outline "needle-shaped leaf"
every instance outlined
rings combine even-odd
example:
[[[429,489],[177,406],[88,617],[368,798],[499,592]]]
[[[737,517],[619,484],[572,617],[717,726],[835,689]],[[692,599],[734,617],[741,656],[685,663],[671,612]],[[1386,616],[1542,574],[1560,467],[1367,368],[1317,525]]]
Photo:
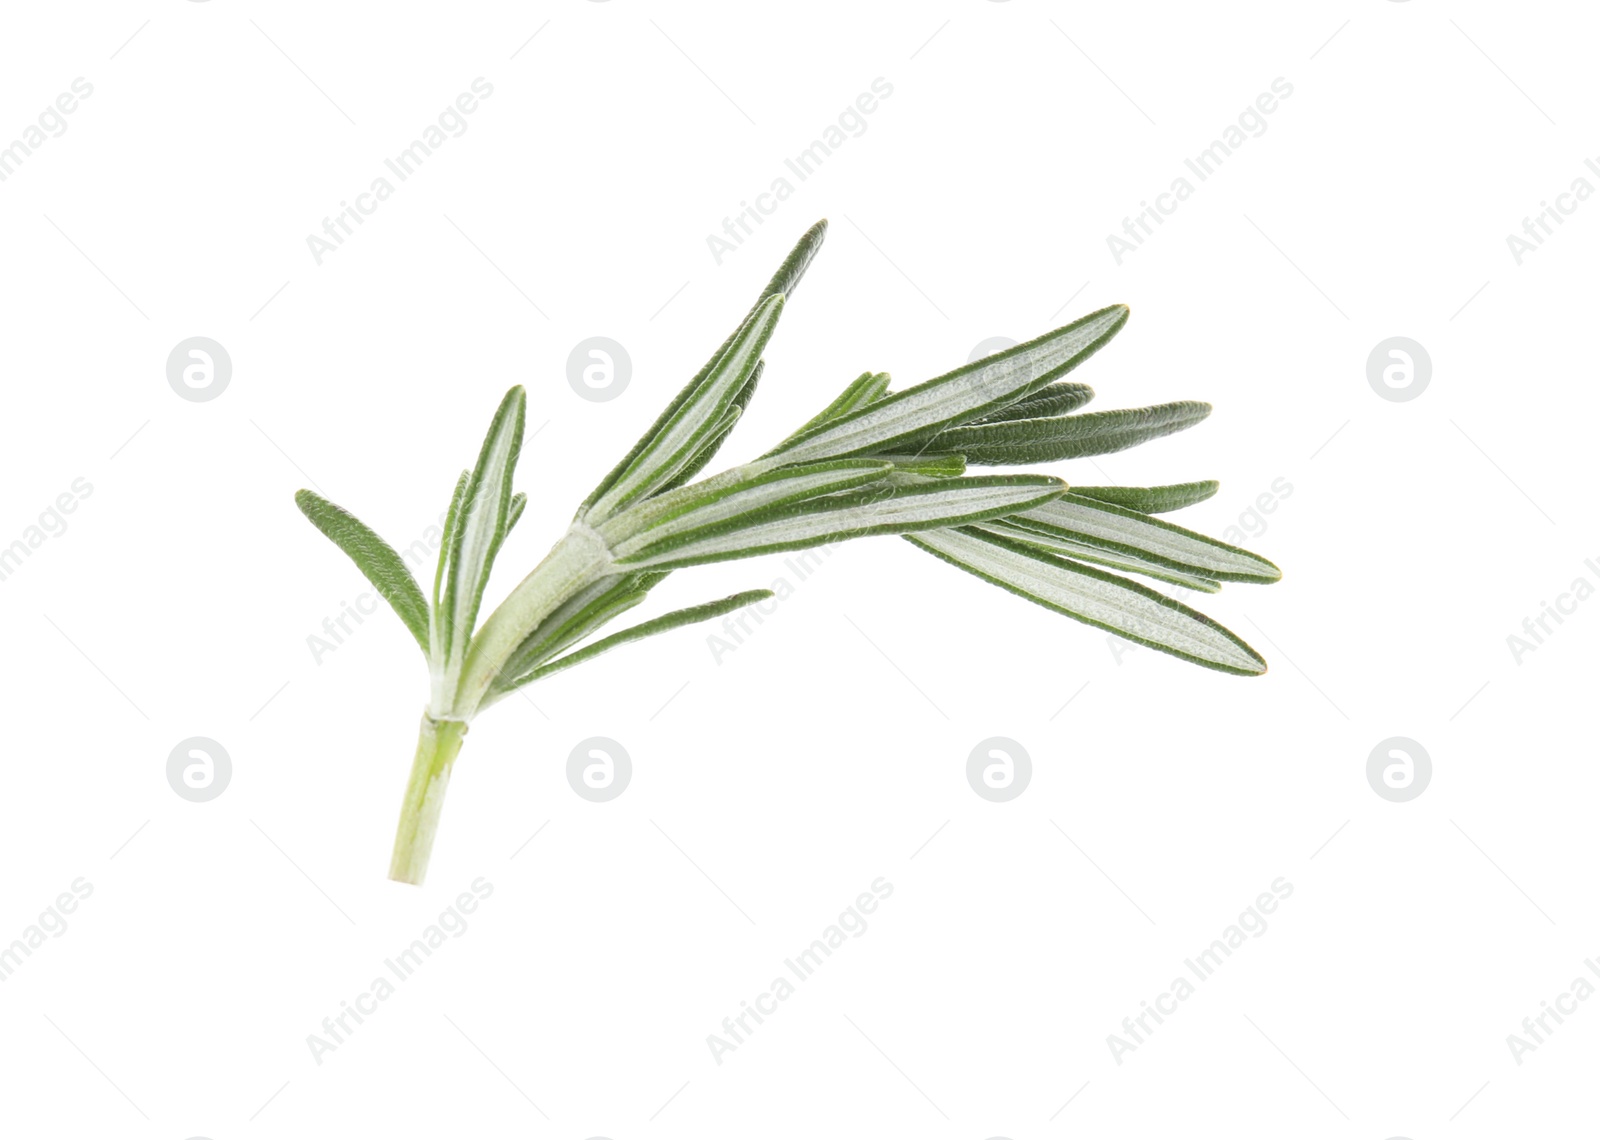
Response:
[[[648,546],[654,548],[676,537],[711,532],[732,520],[794,503],[844,491],[877,481],[894,469],[891,463],[876,459],[846,459],[766,471],[736,483],[709,482],[704,493],[690,498],[685,491],[674,496],[670,511],[656,510],[657,499],[604,523],[600,532],[608,539],[615,556],[621,560]],[[633,525],[630,515],[640,515],[645,525]]]
[[[1007,538],[1014,542],[1079,561],[1137,574],[1174,585],[1208,593],[1218,593],[1222,582],[1205,576],[1175,569],[1157,562],[1067,538],[1058,534],[1043,533],[1014,525],[1008,520],[994,520],[975,528]]]
[[[806,231],[769,281],[745,319],[723,343],[712,357],[676,396],[645,434],[590,494],[579,508],[578,515],[583,518],[598,500],[610,491],[621,476],[699,389],[764,303],[776,295],[792,295],[826,236],[827,223],[824,218]],[[717,445],[714,441],[711,450],[715,451]]]
[[[828,225],[827,219],[822,219],[809,228],[796,243],[767,284],[751,311],[773,295],[792,295],[824,241]]]
[[[415,579],[398,554],[378,535],[353,515],[311,491],[302,489],[295,496],[296,505],[316,527],[346,553],[381,596],[385,598],[415,637],[425,654],[429,652],[428,605]]]
[[[1117,305],[1098,311],[1050,333],[879,400],[863,408],[813,428],[785,442],[767,456],[787,462],[809,462],[825,458],[878,451],[913,450],[948,427],[993,413],[1057,380],[1108,342],[1127,321],[1127,306]],[[964,447],[940,443],[930,449],[966,454]]]
[[[751,400],[764,370],[765,361],[758,361],[748,380],[735,396],[732,404],[715,429],[699,447],[687,465],[655,494],[667,492],[688,483],[709,463],[738,422]]]
[[[705,445],[727,426],[724,420],[755,369],[780,316],[785,298],[779,293],[762,302],[697,387],[680,405],[653,428],[649,440],[586,513],[591,522],[602,521],[631,503],[665,487],[704,453]]]
[[[658,495],[689,483],[710,460],[743,415],[745,404],[736,402],[728,408],[683,469],[654,493]]]
[[[525,413],[525,392],[520,385],[509,390],[499,406],[483,444],[477,462],[462,495],[451,536],[450,557],[441,604],[449,639],[445,647],[445,660],[459,661],[465,654],[492,564],[506,533],[512,495],[511,484],[522,441]]]
[[[898,534],[986,520],[1022,511],[1055,498],[1065,490],[1065,484],[1049,476],[1015,475],[932,480],[907,487],[886,486],[822,497],[789,506],[751,512],[715,527],[647,545],[627,558],[618,558],[618,565],[658,569],[676,568],[805,547],[878,534]]]
[[[907,535],[907,540],[953,565],[1052,610],[1141,644],[1216,670],[1241,675],[1256,675],[1266,671],[1266,662],[1242,640],[1211,619],[1141,584],[997,536],[966,528]]]
[[[589,660],[621,645],[691,624],[702,622],[745,607],[773,596],[773,592],[764,588],[740,593],[715,601],[675,611],[608,636],[532,671],[520,683],[528,683]]]
[[[1196,401],[1182,401],[1144,408],[959,426],[939,433],[929,447],[962,453],[972,465],[1006,465],[1043,462],[1107,454],[1186,429],[1204,420],[1211,413],[1211,405]]]
[[[1003,422],[1017,419],[1044,418],[1068,414],[1089,403],[1095,392],[1086,384],[1063,381],[1048,386],[974,422],[983,423]]]
[[[891,379],[887,372],[877,373],[865,372],[848,386],[835,400],[791,435],[788,440],[794,439],[813,428],[870,405],[883,397],[887,391]]]
[[[1145,488],[1114,486],[1073,486],[1072,491],[1077,496],[1096,500],[1146,514],[1164,513],[1180,509],[1211,498],[1218,490],[1219,484],[1212,480]]]
[[[441,594],[453,545],[453,537],[466,487],[471,477],[471,470],[462,470],[454,490],[448,510],[441,540],[432,595],[432,613],[436,619],[442,619],[444,615],[440,604]],[[442,649],[449,642],[448,625],[443,625],[435,632],[434,640]]]
[[[1131,510],[1071,493],[1007,520],[1013,525],[1091,545],[1115,553],[1129,555],[1173,569],[1224,581],[1270,583],[1281,579],[1280,569],[1260,556],[1164,521]]]
[[[526,506],[527,496],[525,492],[518,492],[513,495],[509,507],[506,525],[506,533],[508,534],[520,518]]]

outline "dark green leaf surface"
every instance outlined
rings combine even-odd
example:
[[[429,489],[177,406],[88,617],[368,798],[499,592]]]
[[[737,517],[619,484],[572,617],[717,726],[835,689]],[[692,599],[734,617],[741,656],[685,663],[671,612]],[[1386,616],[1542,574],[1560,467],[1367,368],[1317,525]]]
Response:
[[[929,447],[963,454],[972,465],[1008,465],[1046,462],[1112,453],[1189,428],[1205,419],[1212,410],[1209,404],[1196,401],[1181,401],[1152,407],[954,427],[935,436]]]
[[[299,490],[295,497],[296,505],[316,527],[346,553],[380,595],[385,598],[412,633],[425,654],[429,651],[428,605],[415,579],[398,554],[378,535],[353,515],[311,491]]]
[[[1084,384],[1064,381],[1046,386],[1033,394],[975,421],[979,423],[993,423],[1021,419],[1053,417],[1068,414],[1089,403],[1094,394],[1093,389]]]
[[[1080,497],[1093,499],[1146,514],[1165,513],[1183,508],[1211,498],[1218,490],[1219,484],[1212,480],[1145,488],[1113,486],[1072,486],[1072,492]]]

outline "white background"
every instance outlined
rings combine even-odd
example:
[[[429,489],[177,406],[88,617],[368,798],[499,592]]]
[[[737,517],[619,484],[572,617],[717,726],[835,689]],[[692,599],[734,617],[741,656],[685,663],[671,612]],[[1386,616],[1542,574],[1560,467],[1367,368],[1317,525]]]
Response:
[[[1581,175],[1596,150],[1592,13],[1580,5],[1388,3],[1076,6],[1063,3],[258,5],[215,2],[12,6],[1,30],[0,139],[16,138],[80,75],[94,92],[0,187],[7,429],[0,452],[0,546],[18,538],[79,477],[94,491],[0,588],[6,643],[6,792],[0,807],[0,941],[15,939],[79,876],[94,893],[0,988],[4,1130],[36,1137],[562,1136],[567,1137],[1235,1135],[1329,1137],[1572,1135],[1591,1121],[1600,1002],[1588,1002],[1518,1066],[1505,1041],[1600,954],[1591,694],[1600,603],[1585,603],[1519,665],[1506,640],[1600,557],[1591,511],[1595,202],[1516,265],[1505,238]],[[802,584],[775,557],[677,574],[649,604],[663,610],[789,577],[795,594],[719,664],[700,630],[680,630],[549,681],[476,723],[457,769],[427,887],[387,882],[386,857],[427,681],[410,637],[385,611],[316,663],[306,639],[366,585],[291,503],[309,481],[402,545],[437,517],[507,385],[528,386],[530,441],[517,478],[532,499],[489,588],[496,602],[560,532],[578,501],[735,324],[794,238],[824,215],[832,233],[770,348],[761,394],[722,457],[755,456],[870,367],[908,384],[952,368],[986,337],[1026,338],[1115,300],[1134,308],[1127,330],[1080,373],[1106,408],[1198,397],[1218,409],[1204,426],[1135,451],[1053,468],[1074,483],[1222,480],[1221,494],[1177,520],[1220,535],[1280,478],[1293,487],[1245,543],[1285,568],[1281,585],[1229,587],[1202,607],[1264,652],[1272,671],[1246,681],[1142,650],[1119,657],[1104,635],[991,589],[891,538],[844,545]],[[705,1042],[880,875],[895,892],[847,945],[719,1066]],[[494,892],[456,937],[319,1065],[306,1041],[480,875]],[[1294,892],[1247,945],[1119,1066],[1106,1041],[1279,876]],[[305,241],[480,76],[493,97],[320,266]],[[1120,266],[1105,241],[1281,76],[1294,94]],[[881,76],[893,95],[720,266],[705,241]],[[614,402],[582,401],[565,380],[568,351],[592,334],[626,345],[634,379]],[[590,735],[620,741],[635,767],[623,796],[594,805],[566,785],[566,754]],[[998,734],[1028,749],[1033,782],[1009,804],[984,801],[965,782],[972,745]],[[189,403],[167,386],[166,355],[191,335],[223,343],[234,375],[219,399]],[[167,753],[191,735],[222,743],[234,773],[219,799],[186,803],[166,783]],[[1396,334],[1426,346],[1434,376],[1413,402],[1380,400],[1366,380],[1368,352]],[[1396,805],[1367,785],[1367,754],[1392,735],[1419,741],[1434,763],[1424,794]]]

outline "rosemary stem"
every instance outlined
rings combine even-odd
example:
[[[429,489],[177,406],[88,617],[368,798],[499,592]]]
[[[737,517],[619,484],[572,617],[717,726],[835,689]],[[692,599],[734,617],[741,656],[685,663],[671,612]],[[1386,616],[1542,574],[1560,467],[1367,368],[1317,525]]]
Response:
[[[402,805],[389,874],[391,880],[417,885],[424,881],[452,767],[467,730],[465,722],[454,720],[437,720],[423,714],[414,761]]]
[[[611,553],[601,536],[588,526],[577,522],[490,616],[473,637],[452,696],[451,715],[467,721],[476,714],[490,686],[512,653],[554,610],[583,589],[606,576],[611,564]]]
[[[452,767],[467,731],[467,721],[476,713],[487,691],[511,652],[552,612],[578,592],[603,576],[610,563],[610,551],[592,528],[576,525],[510,595],[477,633],[454,686],[448,677],[434,701],[445,708],[430,707],[422,719],[416,753],[402,806],[389,875],[390,879],[420,885],[425,877]]]

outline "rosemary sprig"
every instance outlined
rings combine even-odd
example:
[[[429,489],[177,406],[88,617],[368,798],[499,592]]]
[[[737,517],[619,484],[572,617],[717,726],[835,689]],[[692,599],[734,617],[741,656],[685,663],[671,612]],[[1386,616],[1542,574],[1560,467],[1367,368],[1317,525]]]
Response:
[[[1131,410],[1079,413],[1094,392],[1064,377],[1121,331],[1129,311],[1120,304],[906,390],[891,393],[887,373],[863,373],[802,427],[753,462],[696,481],[744,411],[763,372],[762,356],[787,302],[823,240],[826,222],[805,233],[736,330],[581,505],[566,534],[482,624],[476,622],[494,560],[527,501],[511,484],[523,437],[526,398],[521,386],[505,394],[473,468],[462,472],[451,499],[431,595],[427,597],[395,551],[351,514],[306,489],[295,495],[301,511],[354,561],[415,636],[428,662],[431,686],[393,852],[390,878],[420,884],[425,874],[450,773],[471,719],[510,692],[627,643],[721,615],[771,595],[759,589],[672,612],[601,638],[593,635],[640,602],[675,569],[874,535],[899,535],[948,563],[1056,612],[1211,669],[1246,676],[1266,671],[1261,655],[1213,620],[1115,570],[1209,594],[1226,582],[1273,582],[1281,573],[1263,558],[1151,516],[1210,498],[1214,481],[1146,488],[1079,487],[1043,474],[968,475],[967,466],[1009,466],[1110,453],[1188,428],[1208,416],[1211,406],[1190,400]]]

